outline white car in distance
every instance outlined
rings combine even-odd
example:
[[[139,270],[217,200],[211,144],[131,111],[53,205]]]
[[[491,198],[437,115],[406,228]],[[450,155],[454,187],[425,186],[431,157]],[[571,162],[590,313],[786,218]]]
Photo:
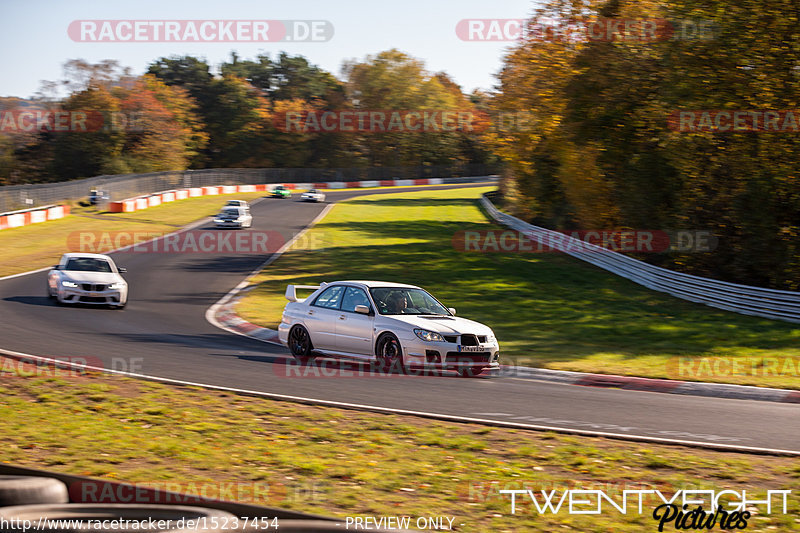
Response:
[[[399,369],[415,367],[455,370],[463,376],[476,376],[486,369],[499,367],[499,345],[491,327],[455,315],[455,309],[445,307],[424,289],[411,285],[373,281],[337,281],[316,286],[289,285],[286,290],[287,302],[278,329],[280,342],[287,346],[298,361],[303,363],[317,355],[340,357],[375,362],[385,369]],[[314,289],[308,298],[297,298],[296,289]]]
[[[127,305],[128,293],[128,284],[120,274],[126,272],[126,268],[118,268],[112,259],[108,255],[83,253],[68,253],[63,255],[58,265],[54,266],[48,273],[47,286],[47,293],[50,298],[55,300],[60,304],[71,304],[108,305],[120,309]]]
[[[226,205],[214,219],[215,226],[219,228],[235,228],[239,229],[244,228],[248,228],[252,226],[252,217],[247,207],[231,206]]]
[[[326,198],[326,195],[320,191],[312,188],[305,192],[301,196],[301,201],[324,202]]]
[[[247,201],[241,200],[229,200],[226,204],[226,206],[241,207],[245,208],[249,210],[249,205]]]

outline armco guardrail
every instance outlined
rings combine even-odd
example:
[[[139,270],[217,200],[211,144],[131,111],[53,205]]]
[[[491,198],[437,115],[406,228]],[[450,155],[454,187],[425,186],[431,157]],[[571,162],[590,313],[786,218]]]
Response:
[[[76,200],[88,197],[90,190],[97,189],[109,193],[111,200],[119,200],[165,190],[225,185],[244,185],[285,182],[289,183],[354,181],[404,179],[441,178],[497,174],[498,167],[479,164],[458,165],[437,165],[402,167],[305,168],[204,169],[200,170],[169,171],[141,174],[107,175],[62,182],[0,186],[0,212],[58,203],[68,200]]]
[[[800,292],[775,290],[720,281],[673,271],[648,264],[630,257],[551,230],[533,225],[498,210],[485,195],[482,199],[482,205],[494,220],[523,234],[530,239],[582,260],[654,290],[666,293],[682,299],[737,313],[800,323]]]

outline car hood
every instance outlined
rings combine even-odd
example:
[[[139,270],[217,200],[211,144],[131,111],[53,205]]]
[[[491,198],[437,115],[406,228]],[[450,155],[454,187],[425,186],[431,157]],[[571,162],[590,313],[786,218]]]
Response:
[[[76,282],[97,283],[105,283],[107,284],[120,281],[124,281],[122,277],[119,274],[113,273],[78,271],[61,271],[63,277]]]
[[[491,329],[485,325],[465,318],[459,317],[436,315],[381,315],[382,320],[391,320],[407,324],[412,328],[420,328],[439,333],[449,335],[453,334],[470,333],[478,335],[487,335],[491,333]]]

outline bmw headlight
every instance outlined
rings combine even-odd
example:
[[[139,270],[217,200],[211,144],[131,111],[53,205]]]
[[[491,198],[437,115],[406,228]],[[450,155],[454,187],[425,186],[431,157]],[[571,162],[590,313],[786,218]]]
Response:
[[[125,283],[121,282],[117,282],[110,284],[108,287],[109,290],[119,290],[125,287]]]
[[[77,288],[78,286],[78,284],[66,279],[61,281],[62,286],[66,287]]]
[[[429,342],[443,342],[444,340],[441,334],[427,330],[423,329],[413,329],[416,336],[422,340]]]
[[[490,332],[487,336],[487,341],[491,343],[493,343],[497,341],[497,340],[493,332]]]

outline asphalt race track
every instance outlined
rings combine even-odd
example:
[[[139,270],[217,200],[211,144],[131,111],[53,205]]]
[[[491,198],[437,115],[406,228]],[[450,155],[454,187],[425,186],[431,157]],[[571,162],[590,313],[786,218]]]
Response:
[[[311,374],[302,378],[287,370],[289,350],[223,331],[206,321],[205,312],[267,259],[264,255],[131,253],[116,253],[117,264],[128,268],[129,304],[123,311],[88,307],[59,307],[46,298],[46,271],[0,281],[0,349],[51,357],[85,357],[105,366],[173,379],[325,400],[554,427],[750,447],[800,451],[800,405],[584,387],[505,377],[458,378],[455,374],[443,376],[388,376],[367,372],[351,377],[334,378]],[[324,204],[305,204],[294,198],[286,200],[265,198],[252,205],[253,230],[281,232],[287,239],[301,230],[323,210]],[[330,202],[362,195],[403,191],[399,188],[387,190],[325,191]],[[121,361],[134,362],[135,369],[119,368]],[[210,220],[197,229],[214,228]],[[435,295],[437,287],[428,287]]]

